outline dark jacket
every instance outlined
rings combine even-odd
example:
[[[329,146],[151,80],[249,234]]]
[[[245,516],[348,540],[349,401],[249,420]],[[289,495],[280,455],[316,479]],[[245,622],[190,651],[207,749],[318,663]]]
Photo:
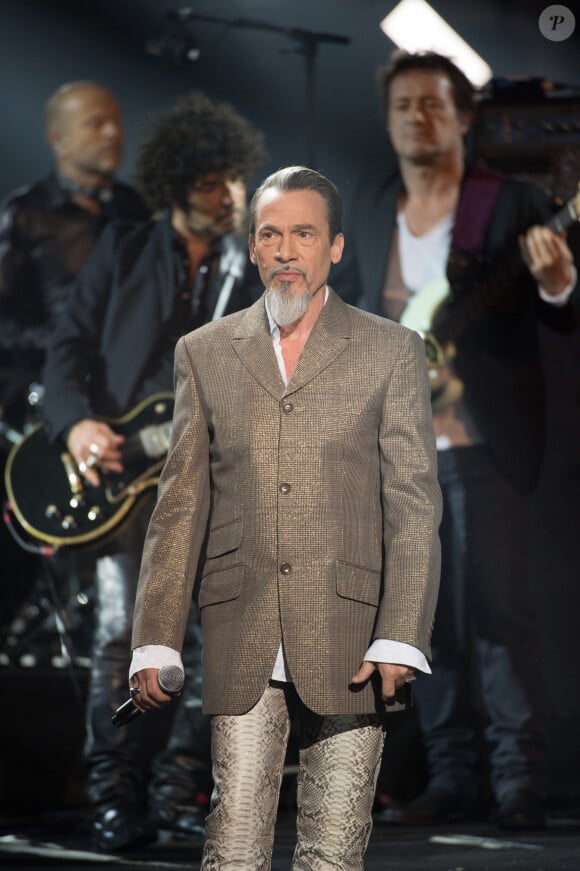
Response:
[[[95,215],[76,204],[53,174],[45,179],[11,193],[0,206],[0,372],[0,401],[5,407],[20,406],[24,403],[28,385],[31,381],[39,379],[49,338],[69,294],[71,285],[105,226],[114,220],[144,221],[150,213],[136,192],[129,186],[117,181],[101,202],[99,214]]]
[[[177,338],[202,321],[210,320],[227,271],[233,266],[235,279],[225,314],[244,307],[259,296],[257,274],[247,260],[245,240],[229,236],[223,237],[212,259],[201,267],[210,271],[205,311],[187,319],[179,315],[179,299],[187,284],[186,252],[167,216],[135,227],[116,222],[107,228],[75,282],[69,302],[56,328],[49,348],[44,375],[45,391],[45,416],[51,436],[55,438],[63,434],[78,420],[97,415],[119,417],[152,392],[173,389],[173,352]]]
[[[452,293],[456,304],[468,295],[482,293],[482,279],[495,280],[494,265],[509,251],[520,261],[495,300],[456,342],[457,355],[453,362],[455,371],[465,384],[465,403],[502,472],[522,490],[532,490],[537,480],[544,444],[544,386],[537,334],[537,320],[541,319],[558,329],[566,330],[572,327],[572,306],[559,309],[540,300],[536,284],[518,255],[518,236],[534,223],[544,224],[551,212],[550,205],[543,193],[532,185],[513,179],[503,178],[485,234],[482,250]],[[402,179],[397,175],[374,179],[362,186],[353,208],[352,226],[347,238],[347,254],[342,271],[334,278],[334,286],[341,295],[343,286],[351,294],[354,286],[360,307],[383,315],[382,292],[396,218],[398,200],[403,190]]]

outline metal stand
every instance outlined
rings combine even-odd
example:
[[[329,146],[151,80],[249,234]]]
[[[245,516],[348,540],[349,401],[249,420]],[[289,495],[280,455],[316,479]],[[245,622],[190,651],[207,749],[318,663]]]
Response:
[[[36,666],[39,658],[35,651],[43,644],[47,648],[47,640],[56,636],[58,651],[49,651],[49,664],[54,667],[68,670],[78,704],[83,708],[82,692],[75,671],[76,667],[90,667],[90,657],[79,655],[72,637],[76,608],[78,617],[91,600],[90,592],[81,590],[80,575],[72,560],[66,571],[72,573],[76,579],[77,590],[69,592],[68,601],[64,605],[59,591],[59,578],[58,567],[55,562],[59,550],[24,538],[13,524],[9,505],[4,504],[3,517],[6,528],[19,546],[25,551],[39,556],[39,571],[31,591],[7,628],[3,647],[0,651],[0,664],[14,664],[29,668]],[[87,621],[88,612],[77,622],[82,623]]]
[[[167,13],[167,18],[171,20],[174,29],[176,21],[185,24],[189,21],[197,21],[223,24],[233,28],[259,30],[277,33],[285,36],[300,45],[296,52],[304,55],[306,64],[307,96],[307,149],[308,165],[312,168],[316,168],[316,127],[315,94],[316,60],[319,46],[322,42],[340,45],[347,45],[351,43],[351,39],[347,36],[306,30],[298,28],[286,28],[270,24],[265,21],[249,18],[226,19],[218,16],[203,15],[194,13],[188,6],[183,9]]]

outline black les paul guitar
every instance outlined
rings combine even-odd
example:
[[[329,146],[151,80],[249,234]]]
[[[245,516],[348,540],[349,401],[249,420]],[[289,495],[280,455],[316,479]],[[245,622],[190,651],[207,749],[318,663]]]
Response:
[[[118,419],[103,419],[116,432],[126,437],[121,449],[125,471],[121,474],[99,472],[101,483],[99,487],[90,486],[84,481],[72,456],[61,444],[49,442],[44,425],[38,424],[8,454],[5,471],[5,482],[9,508],[21,527],[33,539],[50,545],[54,548],[83,546],[100,543],[115,534],[128,520],[144,494],[158,483],[160,472],[165,460],[170,439],[174,401],[173,393],[158,393],[139,404],[126,415]]]

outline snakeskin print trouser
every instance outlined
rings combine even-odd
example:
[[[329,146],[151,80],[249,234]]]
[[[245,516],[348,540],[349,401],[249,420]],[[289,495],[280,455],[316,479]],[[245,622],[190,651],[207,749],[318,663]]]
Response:
[[[291,721],[295,716],[300,751],[297,790],[297,840],[292,867],[293,871],[361,871],[372,826],[372,807],[384,740],[383,725],[377,716],[318,716],[304,706],[292,685],[272,681],[255,707],[242,716],[213,716],[212,721],[212,742],[214,789],[211,810],[207,818],[207,838],[200,871],[266,871],[270,870],[279,793]]]

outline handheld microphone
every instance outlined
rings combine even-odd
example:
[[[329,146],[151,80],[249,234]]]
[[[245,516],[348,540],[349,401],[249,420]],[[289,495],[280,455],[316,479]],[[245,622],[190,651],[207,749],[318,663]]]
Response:
[[[158,677],[158,682],[161,689],[166,693],[170,695],[174,695],[182,689],[184,682],[184,672],[178,665],[166,665],[159,670]],[[117,709],[114,714],[111,721],[115,726],[119,727],[127,724],[143,713],[133,702],[133,697],[131,697]]]

